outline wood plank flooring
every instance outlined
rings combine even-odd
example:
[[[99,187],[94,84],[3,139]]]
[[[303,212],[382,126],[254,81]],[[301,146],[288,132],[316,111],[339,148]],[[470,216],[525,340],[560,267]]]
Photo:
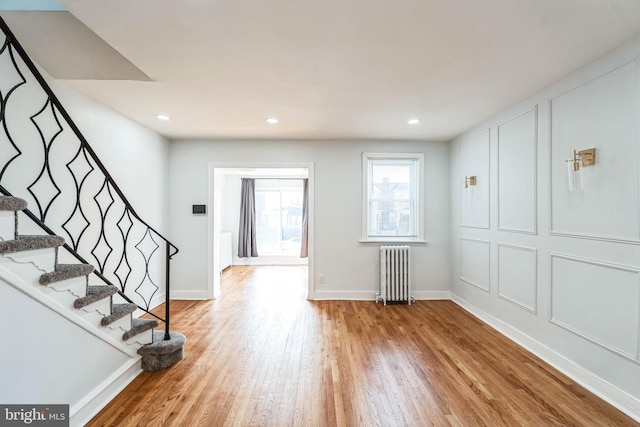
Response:
[[[176,301],[171,304],[172,329],[186,334],[185,359],[166,371],[141,374],[87,425],[93,426],[480,426],[631,426],[637,423],[473,317],[450,301],[419,301],[411,306],[391,306],[359,301],[305,301],[306,267],[232,267],[223,273],[223,296],[216,301]]]

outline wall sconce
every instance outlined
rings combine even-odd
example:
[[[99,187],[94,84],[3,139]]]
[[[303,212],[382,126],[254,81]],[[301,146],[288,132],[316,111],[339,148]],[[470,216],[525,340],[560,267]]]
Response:
[[[591,148],[578,151],[573,149],[573,159],[566,160],[571,164],[571,169],[574,171],[578,171],[581,165],[584,166],[590,166],[596,163],[596,148]]]
[[[568,167],[568,177],[569,191],[582,190],[583,186],[583,178],[581,166],[590,166],[596,163],[596,148],[591,148],[578,151],[573,149],[573,158],[566,160]]]
[[[477,176],[468,176],[470,177],[465,176],[465,178],[464,187],[467,188],[470,186],[476,186],[477,182]]]

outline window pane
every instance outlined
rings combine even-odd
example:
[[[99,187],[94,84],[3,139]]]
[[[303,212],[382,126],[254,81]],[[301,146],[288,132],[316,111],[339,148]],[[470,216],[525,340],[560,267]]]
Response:
[[[417,236],[416,221],[417,217],[416,208],[416,168],[417,160],[409,159],[391,159],[387,160],[370,160],[370,179],[368,213],[368,236]]]
[[[281,198],[282,202],[281,209],[281,222],[282,226],[281,233],[281,244],[280,248],[282,254],[289,254],[299,256],[301,247],[302,225],[302,200],[303,196],[301,190],[297,191],[281,191]]]
[[[262,189],[256,188],[256,225],[257,229],[256,236],[259,255],[287,255],[300,256],[302,225],[302,189]]]
[[[370,221],[369,234],[373,236],[416,236],[415,227],[412,214],[413,208],[411,201],[386,201],[372,200],[370,203]]]
[[[279,252],[279,248],[280,210],[280,206],[279,193],[274,191],[256,191],[256,237],[258,248],[258,253],[265,254]]]

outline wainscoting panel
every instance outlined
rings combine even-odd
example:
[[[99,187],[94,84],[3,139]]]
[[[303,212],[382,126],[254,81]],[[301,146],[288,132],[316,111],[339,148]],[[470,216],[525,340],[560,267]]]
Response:
[[[623,356],[638,361],[640,281],[639,269],[551,253],[551,322],[556,324]]]
[[[490,292],[490,241],[460,238],[460,280],[477,287],[487,292]]]
[[[459,181],[461,189],[460,218],[460,226],[486,229],[490,228],[489,201],[490,190],[489,169],[490,141],[490,132],[488,128],[487,130],[476,136],[468,139],[461,142],[460,149],[460,177]],[[465,187],[465,180],[472,176],[476,176],[476,184]]]
[[[511,302],[522,308],[536,314],[537,306],[536,302],[537,294],[537,253],[536,249],[498,243],[498,293],[499,297]]]
[[[638,162],[640,146],[640,94],[638,82],[638,64],[635,60],[596,79],[551,100],[551,218],[551,232],[557,234],[616,241],[626,241],[640,243],[640,217],[637,210],[640,203]],[[573,150],[596,148],[596,165],[580,167],[582,188],[571,191],[569,187],[567,159],[573,158]]]
[[[498,126],[498,197],[499,201],[498,216],[498,226],[500,230],[533,234],[537,233],[536,208],[537,132],[537,106],[524,113]]]

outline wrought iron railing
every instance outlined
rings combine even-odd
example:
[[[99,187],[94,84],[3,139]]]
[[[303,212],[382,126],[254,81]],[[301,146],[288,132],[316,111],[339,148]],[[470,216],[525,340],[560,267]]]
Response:
[[[64,247],[77,259],[95,266],[95,275],[108,284],[117,286],[122,297],[165,323],[165,339],[169,339],[170,260],[178,251],[177,247],[140,218],[49,86],[1,17],[0,25],[5,37],[0,52],[0,193],[22,197],[29,202],[30,209],[25,212],[32,220],[48,233],[64,236],[67,243]],[[149,311],[163,280],[165,289],[165,318],[163,319]]]

